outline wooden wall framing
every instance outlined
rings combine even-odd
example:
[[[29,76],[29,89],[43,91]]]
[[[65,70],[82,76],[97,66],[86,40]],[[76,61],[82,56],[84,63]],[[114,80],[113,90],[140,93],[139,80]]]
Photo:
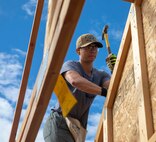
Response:
[[[143,1],[135,2],[133,0],[133,4],[131,4],[131,6],[124,32],[120,46],[120,48],[118,54],[117,60],[111,79],[110,85],[108,91],[108,95],[106,99],[105,106],[103,110],[98,129],[95,139],[95,142],[112,142],[116,140],[114,140],[113,117],[113,107],[116,97],[120,81],[121,81],[122,75],[125,65],[126,61],[128,57],[128,53],[131,46],[133,57],[134,75],[135,85],[138,90],[137,90],[140,94],[139,102],[138,117],[138,121],[139,127],[138,129],[139,139],[138,139],[134,141],[147,142],[155,142],[156,140],[156,131],[154,134],[153,120],[152,115],[151,102],[148,76],[147,61],[145,47],[144,35],[141,8],[141,2]]]
[[[17,138],[17,142],[23,141],[26,142],[34,142],[37,134],[44,115],[54,87],[62,64],[75,28],[83,6],[85,0],[49,0],[49,14],[47,24],[45,40],[44,51],[44,55],[36,82],[34,86],[30,102],[19,134]],[[144,142],[156,142],[156,131],[154,134],[153,122],[152,117],[150,97],[149,92],[149,85],[147,71],[147,64],[145,50],[143,29],[141,11],[141,6],[142,0],[125,0],[133,3],[130,10],[130,11],[124,32],[117,60],[112,77],[105,106],[103,110],[100,122],[95,140],[95,142],[113,142],[114,138],[113,129],[113,116],[112,111],[118,87],[122,77],[122,75],[130,46],[132,46],[134,63],[135,85],[139,87],[139,92],[141,95],[141,103],[139,109],[139,141]],[[44,0],[38,0],[39,7],[38,12],[36,10],[37,17],[36,21],[34,20],[27,56],[29,62],[26,62],[22,80],[17,109],[17,114],[14,118],[15,125],[13,125],[9,142],[15,142],[15,139],[18,125],[22,102],[24,98],[24,95],[27,84],[27,80],[29,75],[30,67],[36,41],[40,18],[42,12],[42,8]],[[57,63],[55,62],[57,58]]]
[[[44,3],[44,0],[38,0],[38,2],[36,8],[33,24],[29,42],[27,54],[26,58],[23,72],[22,79],[20,86],[18,100],[16,106],[16,108],[13,121],[10,135],[9,140],[9,142],[15,142],[16,136],[17,131],[20,119],[20,117],[24,100],[29,76],[30,71],[33,58],[36,42],[37,37],[40,23],[41,15],[42,15],[42,11]]]
[[[83,7],[85,0],[49,0],[48,19],[46,27],[46,32],[44,49],[44,53],[41,65],[38,74],[32,93],[30,101],[27,110],[26,114],[23,121],[22,126],[16,139],[16,135],[18,125],[14,123],[13,124],[12,132],[11,133],[9,142],[31,142],[35,141],[35,140],[43,118],[54,88],[62,65],[71,40],[73,34]],[[38,0],[38,4],[35,19],[36,24],[33,25],[32,32],[30,39],[30,45],[28,49],[32,52],[28,52],[32,59],[35,45],[35,40],[36,42],[38,27],[39,29],[40,18],[42,11],[44,0]],[[20,104],[20,109],[16,110],[15,115],[18,116],[14,118],[14,122],[19,123],[19,118],[21,113],[21,109],[23,102],[17,103],[17,109]],[[21,90],[26,89],[28,77],[23,75],[22,81],[23,86],[21,86]],[[28,64],[28,69],[24,69],[23,73],[28,73],[30,70],[30,61],[26,61],[27,66]],[[24,98],[25,91],[23,91],[22,98],[23,100]],[[21,92],[18,97],[21,98]]]

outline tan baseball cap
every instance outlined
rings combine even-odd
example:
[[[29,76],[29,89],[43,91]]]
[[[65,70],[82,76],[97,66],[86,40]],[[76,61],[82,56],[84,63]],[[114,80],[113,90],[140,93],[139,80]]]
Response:
[[[81,48],[79,47],[84,47],[93,43],[95,43],[99,48],[103,47],[102,43],[99,42],[94,35],[87,33],[88,34],[84,34],[80,36],[77,40],[76,45],[76,49]]]

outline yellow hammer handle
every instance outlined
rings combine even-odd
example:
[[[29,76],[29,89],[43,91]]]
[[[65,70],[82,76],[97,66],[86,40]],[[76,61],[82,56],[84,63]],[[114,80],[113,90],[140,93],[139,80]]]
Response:
[[[104,34],[104,36],[107,48],[111,46],[110,45],[108,38],[108,34]]]

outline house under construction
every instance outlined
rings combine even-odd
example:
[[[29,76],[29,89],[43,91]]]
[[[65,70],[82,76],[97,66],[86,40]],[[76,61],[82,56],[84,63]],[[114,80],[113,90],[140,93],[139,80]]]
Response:
[[[117,57],[117,59],[111,79],[105,104],[101,116],[95,139],[95,142],[156,142],[156,108],[155,110],[156,102],[156,27],[156,0],[124,0],[131,3],[131,7],[128,16],[120,46]],[[17,105],[11,132],[9,142],[34,142],[36,137],[53,91],[62,65],[66,54],[83,6],[85,1],[86,0],[58,0],[49,0],[48,15],[45,38],[44,53],[42,62],[32,93],[30,103],[27,109],[27,111],[18,135],[16,136],[18,126],[27,84],[36,42],[44,0],[38,0],[29,45],[23,73]]]

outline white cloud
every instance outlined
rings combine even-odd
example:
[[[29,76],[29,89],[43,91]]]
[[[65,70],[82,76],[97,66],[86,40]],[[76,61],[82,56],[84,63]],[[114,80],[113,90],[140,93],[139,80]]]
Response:
[[[11,126],[12,125],[10,121],[4,118],[0,118],[0,130],[1,128],[0,140],[3,142],[8,142],[9,140],[9,136],[8,135],[10,134]]]
[[[14,51],[25,57],[26,53],[26,52],[16,48],[14,48],[13,51]]]
[[[22,109],[20,121],[22,122],[25,116],[27,109]]]
[[[26,10],[26,12],[29,16],[33,16],[35,11],[36,3],[37,5],[37,0],[31,0],[29,1],[22,6],[22,8],[25,12]]]
[[[110,26],[110,28],[108,30],[108,34],[109,38],[111,38],[115,40],[120,41],[122,37],[123,32],[124,31],[118,28],[113,28],[117,26],[116,25],[106,19],[109,19],[105,16],[104,16],[100,18],[102,19],[100,20],[96,19],[92,19],[90,22],[91,26],[92,24],[90,31],[89,29],[89,33],[91,33],[95,35],[99,41],[102,41],[102,31],[104,27],[106,24]]]
[[[11,127],[14,114],[13,115],[15,108],[15,104],[17,101],[18,93],[19,95],[20,78],[22,74],[22,62],[21,64],[19,55],[15,54],[9,54],[1,52],[0,55],[0,111],[0,127],[1,129],[5,129],[5,131],[1,132],[0,138],[2,142],[7,142],[9,137],[8,138],[8,134],[10,134]],[[26,92],[24,104],[27,105],[29,101],[30,95],[32,90],[29,87]],[[21,119],[23,119],[23,116],[25,112],[25,109],[23,109]],[[17,54],[17,52],[20,53],[16,50],[15,50]]]
[[[16,102],[19,92],[19,88],[21,80],[22,70],[23,70],[22,63],[20,63],[20,60],[18,55],[16,54],[11,55],[13,54],[0,53],[0,65],[1,63],[0,70],[0,94],[6,98],[10,101],[12,102]],[[27,88],[25,98],[25,105],[27,105],[30,98],[31,92],[32,90],[29,88]],[[18,52],[19,51],[22,53],[23,52],[19,50],[15,50]]]
[[[37,0],[29,0],[28,2],[23,5],[22,4],[22,9],[25,11],[28,16],[33,16],[34,15],[37,4]],[[48,0],[45,0],[42,14],[42,20],[46,20],[47,14]]]
[[[110,31],[110,37],[112,37],[114,39],[119,41],[120,39],[121,41],[122,35],[123,32],[121,30],[113,29],[111,30]]]
[[[101,115],[101,113],[97,113],[89,115],[89,120],[87,128],[88,133],[87,131],[87,141],[85,142],[93,141],[94,141],[94,140],[96,133],[99,122]]]
[[[17,55],[13,55],[4,53],[0,53],[0,85],[5,85],[14,84],[16,86],[18,85],[20,80],[19,79],[20,76],[22,72],[22,67],[21,63],[20,63]]]
[[[123,30],[115,29],[110,29],[110,31],[108,31],[108,34],[109,38],[113,38],[112,39],[120,41],[122,37],[123,32],[121,31]],[[93,29],[89,31],[90,33],[94,34],[99,41],[103,40],[102,39],[102,30],[104,29],[99,30],[101,29],[95,27],[93,31]]]
[[[103,26],[101,22],[102,21],[100,21],[97,19],[92,19],[91,21],[91,25],[93,25],[92,29],[90,31],[95,31],[93,30],[99,31],[95,33],[100,33],[101,33],[100,37],[102,34],[102,30],[101,27]],[[91,32],[91,33],[92,33],[93,32]],[[101,32],[100,32],[100,31],[101,31]]]
[[[92,114],[89,116],[89,120],[91,126],[92,124],[94,126],[98,124],[100,119],[101,113],[94,113],[96,114]]]
[[[1,110],[0,114],[0,118],[2,118],[11,119],[13,115],[13,109],[9,102],[5,99],[1,98],[0,99],[0,110]]]
[[[10,101],[14,103],[15,101],[16,103],[18,95],[19,89],[20,88],[15,87],[12,85],[8,86],[4,86],[0,85],[0,94]]]
[[[25,96],[24,104],[27,105],[29,104],[30,96],[31,98],[32,89],[27,88]]]
[[[43,128],[39,129],[39,132],[38,133],[35,141],[38,142],[44,142],[43,133]]]
[[[84,142],[93,142],[95,140],[93,139],[91,140],[87,140]]]
[[[22,75],[22,71],[23,67],[20,59],[20,55],[21,56],[25,55],[20,53],[24,53],[24,52],[18,49],[14,49],[12,50],[19,54],[9,54],[1,52],[0,55],[0,100],[0,129],[5,129],[5,131],[1,132],[0,139],[0,140],[4,142],[8,142],[9,136],[8,138],[8,134],[10,134],[14,113],[15,107],[15,103],[17,102],[19,91],[20,83],[21,79],[20,78]],[[48,107],[47,112],[44,117],[42,124],[37,136],[36,141],[39,142],[43,142],[43,126],[46,120],[49,115],[50,111],[50,106],[55,104],[56,102],[56,98],[53,94],[53,98],[54,99],[50,100],[50,104]],[[22,108],[22,111],[19,125],[18,130],[19,131],[26,112],[26,108],[29,102],[31,95],[32,89],[31,89],[28,87],[26,91],[24,103],[24,108]]]

